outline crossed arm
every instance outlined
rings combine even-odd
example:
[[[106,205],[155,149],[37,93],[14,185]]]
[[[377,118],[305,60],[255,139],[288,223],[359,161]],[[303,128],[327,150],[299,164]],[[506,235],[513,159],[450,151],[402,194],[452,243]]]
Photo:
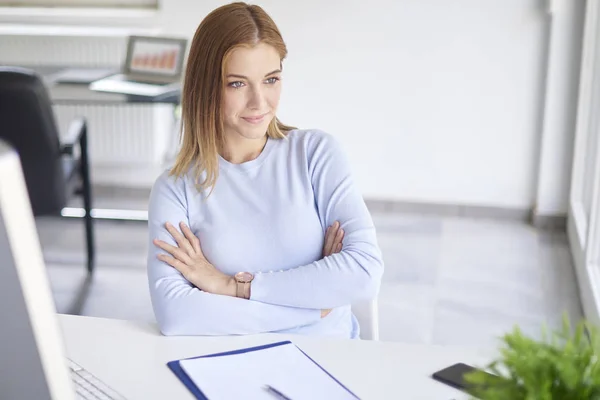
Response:
[[[314,323],[322,317],[322,310],[351,304],[359,300],[373,298],[377,293],[383,269],[381,255],[376,242],[375,231],[370,215],[360,194],[351,179],[349,166],[339,147],[330,136],[319,136],[315,141],[309,168],[319,214],[323,225],[332,226],[334,221],[339,221],[345,233],[345,244],[342,250],[329,248],[330,253],[321,260],[277,273],[257,275],[252,283],[250,300],[235,298],[235,286],[231,277],[226,276],[204,259],[199,243],[187,234],[183,224],[180,231],[173,227],[167,229],[165,223],[187,221],[185,197],[178,186],[168,181],[167,177],[158,180],[153,189],[150,201],[149,218],[150,247],[148,261],[148,269],[151,297],[156,317],[163,333],[169,335],[208,335],[249,334],[282,330]]]
[[[180,231],[167,221],[181,219],[186,220],[184,204],[177,201],[177,197],[165,195],[173,189],[159,181],[153,189],[150,202],[149,223],[149,235],[152,242],[149,247],[148,272],[151,298],[155,314],[162,333],[166,335],[209,335],[250,334],[283,330],[312,323],[326,316],[331,310],[306,309],[267,304],[252,300],[246,300],[235,297],[235,286],[231,287],[232,277],[224,274],[209,263],[203,256],[198,239],[185,224],[180,224]],[[323,254],[324,258],[342,249],[343,231],[338,225],[327,231]]]

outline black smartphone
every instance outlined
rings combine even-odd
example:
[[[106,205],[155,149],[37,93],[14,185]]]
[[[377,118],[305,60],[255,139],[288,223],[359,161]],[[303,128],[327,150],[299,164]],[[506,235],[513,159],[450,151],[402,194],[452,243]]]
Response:
[[[463,363],[457,363],[453,365],[433,373],[432,378],[443,383],[465,392],[469,392],[469,389],[473,389],[472,385],[468,385],[463,379],[463,375],[469,372],[477,370],[475,368]]]

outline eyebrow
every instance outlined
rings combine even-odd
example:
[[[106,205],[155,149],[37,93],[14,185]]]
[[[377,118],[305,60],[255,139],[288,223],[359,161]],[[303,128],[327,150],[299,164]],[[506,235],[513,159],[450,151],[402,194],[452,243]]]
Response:
[[[248,80],[249,78],[247,76],[236,74],[228,74],[227,77],[229,78],[233,77],[237,78],[244,79]],[[283,72],[280,70],[282,69],[277,69],[266,74],[265,77],[267,77],[274,74]]]

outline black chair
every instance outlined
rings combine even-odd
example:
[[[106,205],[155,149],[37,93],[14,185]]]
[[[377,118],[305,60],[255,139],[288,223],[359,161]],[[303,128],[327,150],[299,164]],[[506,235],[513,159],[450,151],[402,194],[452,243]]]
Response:
[[[93,223],[91,212],[92,207],[88,153],[87,126],[85,118],[78,118],[71,123],[66,139],[61,143],[49,96],[42,80],[32,71],[17,67],[0,67],[0,136],[15,148],[20,157],[33,212],[35,216],[61,215],[61,211],[74,194],[83,195],[85,214],[84,219],[86,236],[88,277],[93,274],[95,254]]]

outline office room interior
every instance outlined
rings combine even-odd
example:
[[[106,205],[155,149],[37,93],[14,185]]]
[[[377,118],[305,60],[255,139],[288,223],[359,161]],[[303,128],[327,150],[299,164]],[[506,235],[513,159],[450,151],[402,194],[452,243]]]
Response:
[[[583,319],[600,324],[600,149],[598,117],[600,110],[600,0],[304,0],[262,0],[257,2],[277,23],[289,52],[283,63],[282,95],[277,115],[282,122],[304,129],[319,129],[335,137],[347,155],[354,178],[373,219],[385,269],[374,307],[377,341],[402,345],[497,349],[500,337],[517,326],[529,336],[540,339],[543,326],[559,328],[566,314],[573,324]],[[0,66],[30,68],[44,83],[50,97],[58,133],[64,141],[78,117],[86,118],[94,250],[93,273],[89,274],[84,202],[81,191],[68,195],[62,214],[34,216],[53,301],[58,314],[144,323],[162,339],[153,311],[148,284],[148,203],[153,183],[174,161],[180,146],[181,108],[177,101],[128,101],[126,96],[91,91],[86,83],[61,82],[54,74],[62,68],[119,71],[126,61],[128,39],[131,35],[186,39],[188,52],[196,29],[206,14],[229,1],[154,0],[0,0]],[[0,139],[7,131],[0,124]],[[95,96],[107,101],[87,101]]]

